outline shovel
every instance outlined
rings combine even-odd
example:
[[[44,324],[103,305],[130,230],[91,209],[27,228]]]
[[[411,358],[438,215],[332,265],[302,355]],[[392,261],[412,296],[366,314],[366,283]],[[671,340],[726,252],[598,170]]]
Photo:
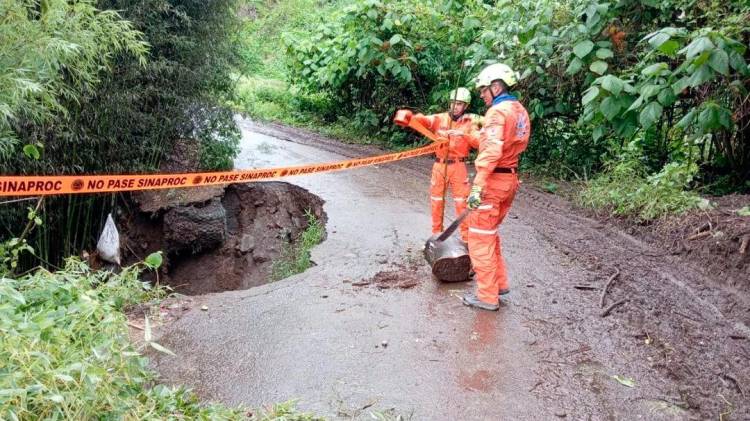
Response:
[[[456,237],[451,236],[470,212],[468,209],[460,214],[458,218],[450,224],[446,230],[440,234],[432,237],[426,241],[424,249],[424,257],[431,266],[433,275],[439,280],[446,282],[459,282],[468,280],[471,267],[471,263],[466,244]]]

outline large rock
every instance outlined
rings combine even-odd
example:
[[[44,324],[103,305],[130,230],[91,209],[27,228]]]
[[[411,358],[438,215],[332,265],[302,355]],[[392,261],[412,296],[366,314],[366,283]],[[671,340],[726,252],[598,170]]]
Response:
[[[194,254],[212,250],[221,246],[226,238],[226,211],[219,199],[214,199],[204,206],[193,205],[173,208],[165,213],[163,223],[164,242],[167,254]]]

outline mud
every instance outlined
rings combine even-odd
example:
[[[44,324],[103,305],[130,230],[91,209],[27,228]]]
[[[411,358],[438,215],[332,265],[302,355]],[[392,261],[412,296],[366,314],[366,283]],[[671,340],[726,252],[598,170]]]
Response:
[[[381,290],[390,289],[411,289],[423,283],[426,277],[425,271],[416,266],[397,265],[399,266],[395,269],[378,272],[373,278],[350,283],[354,287],[374,287]]]
[[[714,206],[712,209],[691,211],[685,215],[667,218],[650,225],[631,224],[625,230],[658,246],[673,255],[680,255],[700,266],[717,278],[725,280],[727,285],[750,295],[750,249],[747,242],[750,238],[750,217],[738,215],[738,211],[745,206],[750,206],[750,195],[731,195],[722,197],[708,197]]]
[[[750,419],[748,388],[750,384],[750,337],[747,325],[750,308],[747,292],[733,286],[747,283],[747,276],[733,279],[717,276],[709,266],[672,255],[660,248],[646,244],[608,224],[575,215],[576,209],[553,195],[526,189],[514,209],[534,222],[535,229],[570,260],[570,264],[585,267],[585,276],[545,279],[546,287],[556,291],[550,303],[543,312],[527,307],[530,326],[544,339],[535,344],[539,356],[549,362],[548,368],[556,374],[540,384],[536,391],[545,396],[557,396],[574,404],[579,414],[594,414],[605,419],[619,419],[612,403],[618,400],[646,408],[654,419],[719,419]],[[628,388],[613,379],[614,374],[635,379],[635,388]],[[531,287],[523,291],[543,300],[538,289]],[[606,284],[617,271],[617,275],[603,296]],[[604,309],[625,300],[604,316]]]
[[[269,282],[270,270],[273,261],[281,255],[284,245],[294,242],[307,227],[305,213],[309,210],[323,225],[327,219],[321,199],[301,188],[281,181],[232,185],[228,187],[221,202],[227,213],[227,238],[220,247],[207,253],[175,259],[172,263],[173,267],[170,271],[169,283],[180,292],[190,295],[251,288]]]
[[[159,280],[178,293],[192,295],[249,288],[269,282],[271,265],[280,256],[285,245],[295,242],[307,226],[307,210],[324,225],[327,219],[321,199],[302,188],[284,182],[260,182],[258,183],[229,185],[222,193],[221,198],[213,197],[204,202],[194,201],[166,204],[159,202],[159,197],[149,196],[148,209],[159,209],[156,213],[135,213],[124,223],[125,241],[130,260],[137,261],[152,252],[161,250],[166,252],[166,262]]]

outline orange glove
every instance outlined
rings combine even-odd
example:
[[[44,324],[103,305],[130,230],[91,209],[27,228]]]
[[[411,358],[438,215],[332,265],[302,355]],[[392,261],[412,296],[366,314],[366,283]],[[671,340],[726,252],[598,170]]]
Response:
[[[413,112],[407,109],[397,110],[394,120],[394,123],[402,127],[407,127],[409,124],[413,116]]]

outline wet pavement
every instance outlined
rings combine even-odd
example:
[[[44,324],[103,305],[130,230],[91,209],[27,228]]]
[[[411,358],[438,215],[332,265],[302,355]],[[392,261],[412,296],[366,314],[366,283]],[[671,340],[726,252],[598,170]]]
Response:
[[[372,419],[369,412],[386,412],[417,420],[658,419],[685,419],[690,403],[682,406],[676,380],[655,369],[649,355],[640,332],[618,332],[619,322],[631,329],[620,317],[632,307],[622,306],[606,319],[599,315],[599,271],[611,269],[600,260],[585,266],[545,231],[533,203],[563,214],[544,198],[530,197],[523,190],[501,228],[512,291],[498,313],[485,312],[463,307],[459,297],[472,283],[439,284],[432,281],[420,253],[430,229],[428,192],[430,159],[418,158],[404,162],[333,173],[296,177],[283,180],[306,188],[326,201],[328,239],[313,250],[312,259],[318,266],[284,280],[251,289],[194,297],[209,310],[201,311],[199,306],[157,332],[157,341],[177,353],[178,358],[151,353],[152,364],[167,383],[190,385],[205,399],[254,406],[298,398],[298,407],[334,419]],[[243,138],[237,169],[335,161],[357,156],[374,149],[280,140],[289,134],[270,132],[242,120]],[[381,272],[406,269],[423,281],[411,288],[382,288],[357,286]],[[586,237],[600,236],[601,226],[571,215],[553,224],[573,237],[566,242],[573,248]],[[635,376],[637,387],[631,388],[612,380],[613,375]],[[609,241],[640,247],[614,236]],[[612,295],[621,293],[619,285],[612,287]],[[680,345],[671,342],[672,351]]]
[[[419,419],[522,419],[530,413],[541,415],[548,413],[530,392],[536,382],[534,364],[524,343],[533,340],[509,304],[496,313],[478,312],[462,306],[459,296],[469,283],[438,285],[424,272],[425,282],[413,289],[382,290],[358,288],[350,285],[405,261],[421,261],[421,249],[429,233],[428,160],[423,158],[425,173],[390,164],[351,171],[290,178],[286,181],[302,186],[326,201],[328,239],[313,250],[312,260],[319,264],[300,275],[250,290],[213,294],[201,300],[210,310],[191,312],[173,324],[159,341],[180,355],[175,359],[156,356],[156,368],[165,377],[195,388],[203,398],[253,406],[298,398],[300,408],[330,417],[370,419],[370,411],[389,411]],[[235,163],[238,169],[342,160],[347,157],[243,129],[242,151]],[[526,233],[508,228],[508,242],[517,242]]]

